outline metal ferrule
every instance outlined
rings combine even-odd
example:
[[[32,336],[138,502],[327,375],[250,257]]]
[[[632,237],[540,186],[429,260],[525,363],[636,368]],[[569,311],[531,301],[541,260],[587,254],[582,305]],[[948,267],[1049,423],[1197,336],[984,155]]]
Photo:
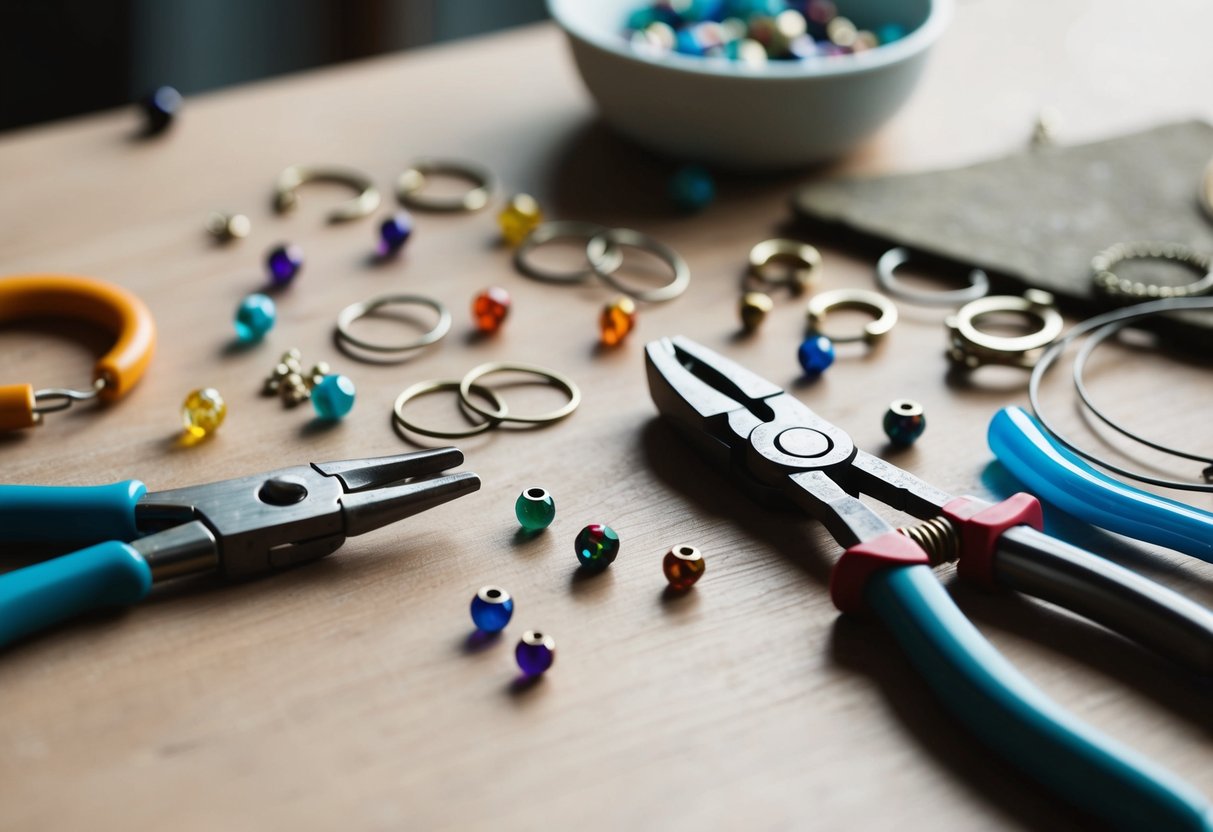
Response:
[[[219,567],[219,554],[217,540],[211,531],[200,521],[193,521],[139,539],[129,544],[141,554],[151,569],[153,581],[157,583],[168,579],[213,571]]]

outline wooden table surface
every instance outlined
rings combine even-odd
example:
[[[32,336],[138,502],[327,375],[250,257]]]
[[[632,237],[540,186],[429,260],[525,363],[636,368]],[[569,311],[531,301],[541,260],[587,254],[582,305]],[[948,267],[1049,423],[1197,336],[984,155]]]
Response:
[[[789,388],[871,451],[886,453],[879,420],[889,400],[908,395],[924,402],[931,426],[918,445],[889,458],[946,490],[987,496],[1009,490],[984,443],[985,425],[996,406],[1025,402],[1023,374],[991,372],[969,384],[946,383],[941,315],[908,309],[882,351],[846,351],[818,384],[796,385],[802,304],[783,300],[757,338],[736,338],[736,281],[750,245],[781,231],[792,189],[814,175],[924,169],[992,157],[1022,146],[1041,107],[1059,111],[1061,141],[1087,140],[1191,115],[1213,116],[1207,40],[1213,9],[1193,3],[962,1],[912,102],[871,142],[831,169],[760,179],[721,177],[719,199],[699,217],[675,216],[663,200],[669,165],[616,140],[596,120],[557,30],[549,25],[193,98],[170,136],[133,142],[134,111],[109,113],[0,137],[0,273],[55,271],[101,276],[141,294],[159,322],[159,351],[144,381],[118,406],[49,416],[44,427],[0,440],[5,482],[83,485],[134,477],[159,490],[296,463],[407,451],[388,420],[394,394],[417,380],[453,377],[488,359],[541,363],[572,375],[585,394],[578,412],[547,430],[498,432],[461,443],[482,491],[348,543],[323,561],[266,579],[228,586],[204,580],[160,588],[140,607],[63,626],[5,650],[0,663],[0,828],[13,829],[894,829],[1081,828],[1088,822],[983,750],[950,719],[876,623],[839,619],[825,588],[838,549],[819,525],[751,505],[656,420],[642,371],[644,341],[670,333],[691,335]],[[385,190],[410,160],[426,154],[468,158],[491,166],[507,190],[535,193],[550,216],[635,226],[671,244],[688,258],[695,278],[684,298],[643,310],[637,333],[616,351],[596,348],[596,320],[605,289],[550,287],[518,277],[497,240],[495,209],[472,215],[422,215],[403,259],[371,267],[372,222],[327,227],[321,218],[340,189],[307,187],[296,215],[272,215],[270,183],[288,163],[343,163],[369,171]],[[1213,725],[1207,687],[1164,661],[1072,616],[1027,600],[977,593],[944,576],[960,605],[999,649],[1066,708],[1213,793]],[[1092,369],[1098,394],[1124,419],[1198,443],[1195,408],[1209,404],[1205,370],[1110,347]],[[330,328],[344,305],[383,292],[425,292],[450,306],[456,325],[442,344],[398,366],[361,364],[335,351]],[[0,329],[0,379],[55,386],[85,382],[101,335],[38,325]],[[328,430],[258,394],[263,377],[287,347],[354,378],[359,401],[348,419]],[[240,297],[262,285],[262,253],[284,239],[304,247],[308,265],[279,302],[278,326],[256,349],[232,350],[231,313]],[[1213,605],[1213,568],[1071,524],[1058,529],[1204,603]],[[502,584],[518,599],[514,621],[499,642],[469,650],[468,601],[483,583]],[[209,384],[223,391],[231,411],[218,436],[193,448],[180,447],[178,406],[188,390]],[[549,630],[560,644],[557,665],[539,685],[516,689],[512,643],[528,627]],[[609,522],[623,538],[621,558],[601,576],[580,578],[570,543],[586,522]],[[702,547],[707,575],[685,598],[665,598],[660,556],[678,541]],[[532,483],[548,487],[560,507],[553,528],[529,541],[516,536],[514,497]],[[497,337],[474,338],[467,309],[474,292],[495,283],[509,288],[515,309]],[[816,239],[826,258],[823,287],[872,286],[873,257]],[[209,210],[242,210],[253,219],[252,237],[231,247],[213,246],[201,229]],[[516,409],[557,402],[553,390],[509,387]],[[449,399],[418,403],[418,418],[454,418]],[[1052,401],[1075,426],[1062,384]],[[366,331],[390,338],[401,325],[381,322]]]

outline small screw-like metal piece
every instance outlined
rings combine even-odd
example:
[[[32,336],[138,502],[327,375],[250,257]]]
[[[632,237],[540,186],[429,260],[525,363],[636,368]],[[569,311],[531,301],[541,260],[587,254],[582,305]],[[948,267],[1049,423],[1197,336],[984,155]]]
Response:
[[[232,214],[221,212],[213,212],[207,217],[206,230],[219,241],[226,242],[247,237],[251,230],[251,222],[248,217],[242,214]]]

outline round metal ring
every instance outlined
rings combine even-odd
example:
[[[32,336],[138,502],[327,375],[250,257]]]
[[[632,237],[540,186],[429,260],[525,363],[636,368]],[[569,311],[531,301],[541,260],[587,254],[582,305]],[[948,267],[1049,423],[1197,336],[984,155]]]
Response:
[[[484,208],[488,203],[495,186],[492,174],[481,166],[466,162],[434,159],[420,159],[400,175],[396,183],[396,197],[402,205],[418,210],[437,212],[473,212]],[[445,197],[427,195],[424,191],[429,175],[444,175],[468,181],[472,187],[463,193]]]
[[[951,345],[948,355],[953,362],[972,369],[985,364],[1001,364],[1031,369],[1040,358],[1040,353],[1057,339],[1064,327],[1063,319],[1053,305],[1053,297],[1049,293],[1030,289],[1023,297],[1009,296],[989,296],[968,303],[945,321],[951,335]],[[984,332],[976,327],[981,318],[998,313],[1013,313],[1036,319],[1040,325],[1039,330],[1020,336],[1002,336]]]
[[[589,240],[586,249],[587,257],[595,274],[605,283],[620,292],[638,301],[655,303],[671,300],[682,294],[690,283],[690,270],[685,260],[672,248],[649,236],[635,230],[623,228],[615,228],[600,232]],[[608,252],[613,247],[620,248],[629,247],[647,251],[665,261],[673,273],[671,283],[652,289],[636,289],[625,285],[616,276],[617,267],[608,271],[604,264],[609,263]]]
[[[371,352],[391,354],[409,352],[432,344],[444,337],[451,327],[452,319],[450,313],[443,304],[436,300],[421,295],[385,295],[349,305],[339,313],[336,325],[336,336],[350,346]],[[438,320],[431,329],[414,340],[404,344],[377,344],[353,335],[350,328],[355,321],[387,305],[416,305],[431,308],[438,314]]]
[[[985,271],[976,268],[969,272],[970,287],[948,291],[922,291],[909,288],[902,285],[895,275],[895,270],[911,258],[907,249],[899,247],[889,250],[879,259],[876,269],[877,282],[880,288],[895,298],[914,304],[932,306],[958,306],[978,299],[987,295],[989,291],[989,281]]]
[[[529,257],[533,250],[556,240],[583,240],[587,242],[607,229],[603,226],[591,223],[571,221],[552,221],[543,223],[534,229],[515,250],[513,260],[516,270],[524,275],[543,282],[569,284],[582,282],[594,274],[594,269],[589,263],[580,270],[563,272],[544,269],[531,263]],[[621,250],[615,246],[610,246],[604,254],[599,266],[603,271],[612,272],[620,267],[623,257]]]
[[[873,291],[858,289],[838,289],[817,294],[810,299],[807,306],[808,327],[811,331],[825,335],[836,343],[864,342],[870,345],[875,344],[894,327],[898,319],[897,307],[888,298]],[[865,324],[862,333],[850,336],[838,337],[821,332],[821,326],[830,310],[842,308],[857,309],[871,313],[875,319]]]
[[[1183,244],[1166,242],[1142,241],[1117,243],[1096,255],[1091,262],[1094,287],[1107,295],[1137,299],[1189,297],[1207,294],[1213,289],[1213,259]],[[1188,266],[1204,274],[1198,279],[1188,284],[1177,286],[1164,285],[1150,282],[1129,280],[1116,275],[1113,268],[1123,261],[1136,259],[1166,260]]]
[[[459,385],[460,395],[463,405],[486,419],[525,424],[545,424],[557,421],[568,416],[578,407],[581,397],[580,391],[576,384],[566,376],[538,366],[525,364],[498,362],[489,362],[475,367],[464,376]],[[475,383],[485,376],[502,372],[513,372],[534,375],[563,390],[569,397],[569,401],[564,405],[551,412],[537,416],[511,416],[503,405],[494,411],[490,411],[478,405],[469,397]]]
[[[357,196],[338,205],[327,214],[329,223],[339,223],[367,216],[376,210],[380,203],[380,195],[371,177],[354,169],[338,166],[294,165],[285,169],[275,182],[275,209],[280,213],[288,212],[298,205],[297,188],[306,183],[316,181],[336,182],[347,185],[359,192]]]
[[[431,393],[460,390],[460,380],[431,380],[414,384],[402,391],[395,400],[393,407],[393,418],[399,426],[414,433],[435,438],[450,439],[459,439],[477,435],[493,428],[500,424],[500,419],[481,416],[485,420],[464,431],[440,431],[420,426],[410,422],[404,417],[404,407],[411,400]],[[487,399],[492,403],[497,412],[508,413],[508,408],[500,396],[492,389],[474,384],[469,387],[469,393],[474,393]],[[463,399],[459,398],[459,404],[466,413],[467,408],[463,406]]]
[[[755,245],[749,253],[749,265],[745,283],[747,291],[761,291],[770,287],[786,286],[797,296],[810,288],[820,275],[822,264],[821,254],[814,246],[791,239],[776,238],[763,241]],[[787,269],[781,278],[773,279],[768,275],[768,266],[773,263],[784,263]]]

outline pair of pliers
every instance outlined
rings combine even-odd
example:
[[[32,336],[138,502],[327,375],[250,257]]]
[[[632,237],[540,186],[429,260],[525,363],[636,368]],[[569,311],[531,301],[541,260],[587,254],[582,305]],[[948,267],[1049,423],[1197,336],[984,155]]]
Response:
[[[972,497],[955,498],[883,460],[857,449],[848,435],[777,386],[691,340],[680,337],[649,342],[645,351],[650,394],[660,413],[746,492],[767,505],[798,508],[821,521],[845,551],[832,572],[830,590],[835,605],[845,613],[873,613],[885,624],[938,696],[979,739],[1066,799],[1121,829],[1213,830],[1213,808],[1200,793],[1159,766],[1081,723],[1040,692],[988,643],[958,609],[931,569],[939,563],[957,559],[959,574],[990,586],[1008,587],[1061,605],[1206,673],[1213,665],[1213,614],[1182,596],[1086,551],[1042,534],[1040,502],[1023,493],[993,505]],[[858,497],[866,494],[925,522],[897,531]]]
[[[407,454],[301,465],[266,473],[160,492],[148,492],[144,483],[132,480],[100,486],[73,487],[0,485],[0,538],[11,541],[35,541],[66,545],[94,544],[84,549],[0,575],[0,646],[90,609],[133,604],[148,595],[154,583],[182,576],[215,573],[229,579],[250,578],[322,557],[338,549],[347,537],[363,534],[477,490],[481,480],[472,472],[442,473],[464,461],[461,451],[449,447]]]

